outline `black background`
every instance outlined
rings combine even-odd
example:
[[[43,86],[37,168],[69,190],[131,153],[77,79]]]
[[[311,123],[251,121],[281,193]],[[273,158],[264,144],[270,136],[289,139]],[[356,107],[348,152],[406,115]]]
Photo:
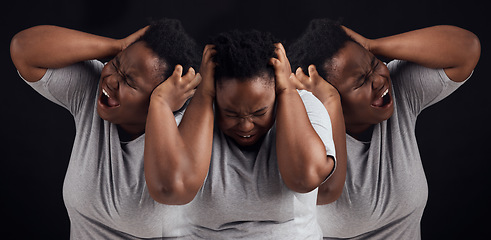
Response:
[[[422,239],[464,239],[483,238],[489,230],[491,210],[490,184],[491,166],[488,152],[491,148],[489,120],[491,115],[489,90],[491,86],[487,71],[491,67],[488,50],[490,23],[488,2],[482,1],[430,1],[426,0],[400,1],[340,1],[213,1],[97,0],[75,1],[50,0],[44,1],[11,1],[3,4],[0,19],[2,24],[1,55],[4,76],[0,81],[2,91],[0,95],[1,111],[0,133],[2,137],[0,174],[1,192],[1,235],[21,239],[45,238],[54,239],[69,239],[69,220],[62,199],[62,185],[74,138],[74,122],[69,112],[41,97],[19,78],[9,56],[9,43],[14,34],[28,27],[43,24],[58,25],[108,37],[121,38],[148,24],[148,19],[158,19],[164,17],[180,19],[188,32],[203,45],[209,35],[234,28],[252,28],[271,32],[288,44],[300,34],[311,19],[325,17],[333,19],[343,19],[343,24],[369,38],[377,38],[425,27],[442,24],[456,25],[474,32],[481,39],[482,51],[481,58],[472,78],[451,96],[424,111],[419,117],[416,130],[421,154],[429,186],[429,198],[422,221]]]

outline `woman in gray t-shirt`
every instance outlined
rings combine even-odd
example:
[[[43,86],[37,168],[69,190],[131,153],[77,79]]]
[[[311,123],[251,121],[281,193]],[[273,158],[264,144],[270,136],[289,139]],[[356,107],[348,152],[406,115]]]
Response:
[[[333,204],[318,206],[318,217],[325,239],[420,239],[420,223],[428,194],[427,184],[420,157],[415,134],[416,118],[423,109],[443,99],[459,87],[471,74],[479,59],[480,53],[480,46],[478,38],[470,32],[453,26],[435,26],[374,40],[367,39],[337,23],[324,19],[312,20],[304,34],[291,47],[290,51],[295,66],[300,66],[309,72],[310,78],[301,71],[297,71],[297,76],[307,90],[311,91],[322,100],[326,89],[336,89],[341,98],[346,127],[347,154],[348,158],[346,181],[341,197]],[[386,65],[377,59],[376,55],[395,60]]]
[[[143,153],[146,117],[151,92],[160,83],[173,73],[175,64],[195,66],[199,61],[198,50],[193,40],[185,34],[184,29],[177,20],[165,19],[155,22],[149,27],[142,29],[122,40],[113,39],[55,26],[38,26],[27,29],[17,34],[12,40],[11,49],[12,59],[19,73],[27,83],[46,98],[66,109],[73,115],[76,131],[73,147],[63,185],[63,198],[70,220],[70,239],[139,239],[143,238],[156,239],[181,237],[187,234],[182,217],[183,208],[160,204],[154,201],[148,193],[143,172]],[[179,110],[186,100],[186,95],[181,95],[173,109]],[[104,64],[96,59],[112,58],[108,63]],[[175,121],[179,121],[183,111],[177,111]],[[188,89],[191,94],[194,86],[190,85]],[[165,82],[172,81],[177,78],[171,77]]]
[[[309,92],[296,90],[295,80],[283,46],[275,41],[271,35],[255,31],[245,32],[234,31],[221,34],[205,47],[200,73],[203,79],[188,107],[179,127],[173,121],[170,109],[172,102],[159,96],[168,96],[167,88],[157,89],[152,96],[148,117],[145,153],[145,171],[150,193],[159,203],[182,204],[191,202],[188,217],[193,235],[198,238],[211,239],[319,239],[323,236],[315,218],[317,189],[335,169],[335,153],[329,116],[322,104]]]

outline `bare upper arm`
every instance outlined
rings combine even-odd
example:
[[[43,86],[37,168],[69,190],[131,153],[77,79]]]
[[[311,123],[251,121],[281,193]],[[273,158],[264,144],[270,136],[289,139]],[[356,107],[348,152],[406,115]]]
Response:
[[[460,65],[452,67],[445,68],[444,70],[447,75],[452,81],[457,82],[461,82],[467,79],[473,71],[479,60],[481,51],[481,47],[479,39],[476,35],[468,31],[464,31],[466,40],[468,40],[464,42],[466,43],[464,54],[460,57],[462,61]]]
[[[20,32],[13,37],[11,41],[10,48],[10,52],[12,61],[17,69],[21,75],[26,81],[33,82],[39,81],[43,77],[47,70],[47,69],[34,66],[29,64],[28,57],[25,51],[25,43],[23,39],[24,32]]]

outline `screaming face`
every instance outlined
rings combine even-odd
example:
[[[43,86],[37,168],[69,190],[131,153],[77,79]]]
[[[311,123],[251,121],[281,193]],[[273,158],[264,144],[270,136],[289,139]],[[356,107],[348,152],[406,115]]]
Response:
[[[254,79],[263,77],[254,77],[256,78],[244,81],[240,81],[236,79],[229,79],[217,85],[216,93],[217,109],[217,117],[219,128],[224,134],[232,139],[240,146],[251,146],[259,142],[272,126],[275,120],[275,92],[274,85],[270,86],[266,85],[262,79]]]
[[[360,133],[368,129],[373,125],[381,122],[391,117],[394,110],[392,96],[392,88],[389,71],[385,64],[378,59],[371,53],[355,42],[349,41],[344,46],[331,61],[330,71],[332,76],[328,79],[339,90],[342,100],[342,104],[347,130],[351,133]]]
[[[141,40],[131,45],[126,49],[105,65],[102,71],[99,86],[99,96],[97,104],[97,111],[100,117],[103,119],[116,124],[128,133],[137,132],[143,132],[144,130],[150,97],[151,92],[161,82],[161,73],[163,68],[159,59]]]

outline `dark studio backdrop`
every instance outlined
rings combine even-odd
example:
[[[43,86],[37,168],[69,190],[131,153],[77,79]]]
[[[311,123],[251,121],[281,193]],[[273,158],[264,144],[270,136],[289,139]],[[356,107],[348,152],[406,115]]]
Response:
[[[2,69],[1,120],[2,135],[0,176],[1,190],[1,235],[11,239],[69,239],[69,221],[62,197],[62,185],[74,138],[74,122],[69,112],[40,96],[19,78],[10,59],[9,48],[10,40],[14,34],[28,27],[43,24],[58,25],[108,37],[121,38],[148,24],[148,18],[158,19],[164,17],[180,19],[188,32],[200,43],[204,44],[209,35],[234,28],[268,30],[288,44],[300,34],[311,19],[323,17],[343,19],[343,24],[369,38],[382,37],[420,28],[442,24],[456,25],[474,32],[481,39],[482,51],[481,58],[472,78],[453,94],[441,102],[425,110],[419,117],[416,130],[421,154],[429,186],[429,198],[422,221],[422,239],[480,239],[487,235],[491,212],[489,146],[491,133],[488,120],[491,115],[489,90],[491,86],[487,71],[491,66],[490,54],[487,50],[490,43],[489,24],[489,8],[484,1],[460,1],[456,2],[419,0],[409,1],[355,1],[351,0],[325,1],[183,1],[131,0],[23,1],[17,0],[3,6],[1,46]]]

